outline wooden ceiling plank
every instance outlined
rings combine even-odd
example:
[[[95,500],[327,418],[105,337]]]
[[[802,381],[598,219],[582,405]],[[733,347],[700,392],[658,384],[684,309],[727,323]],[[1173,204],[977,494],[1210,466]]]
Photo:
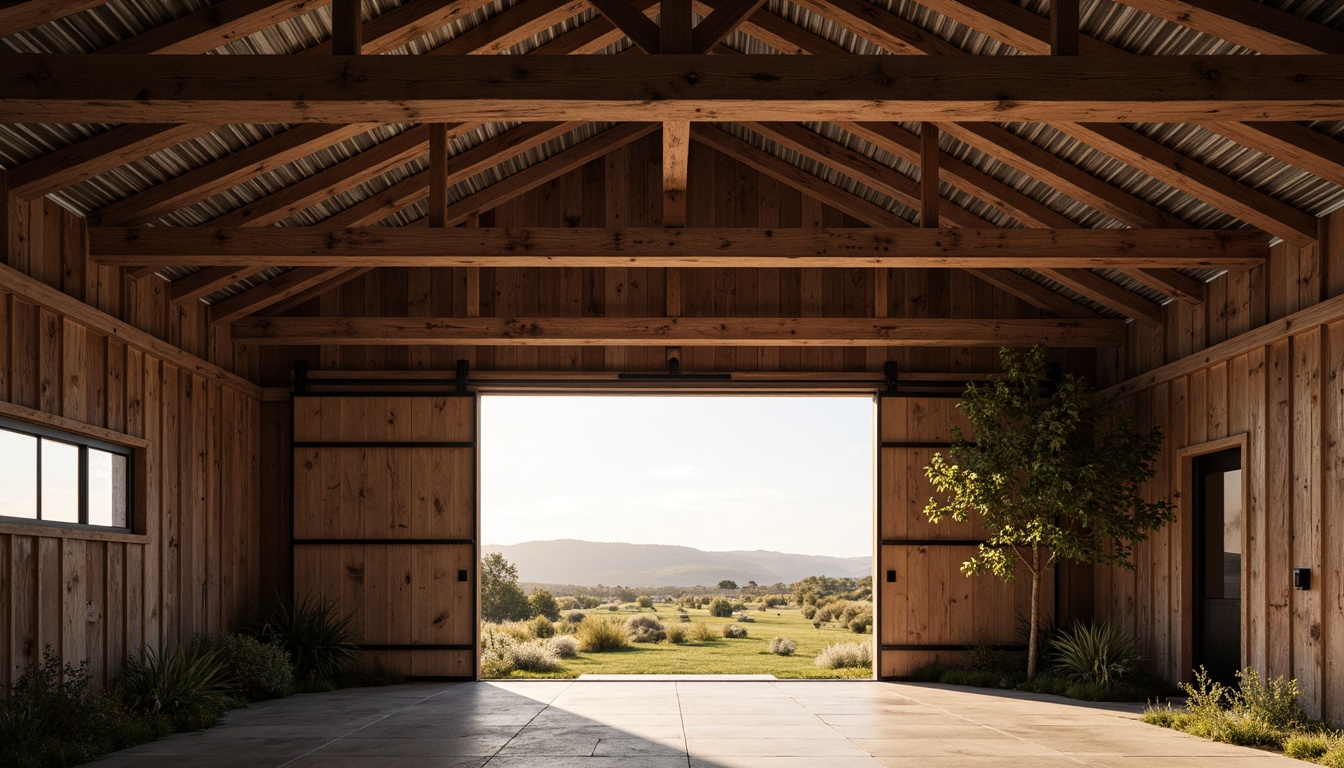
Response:
[[[81,12],[105,4],[107,0],[21,0],[0,5],[0,39],[41,25],[48,22]]]
[[[1070,268],[1066,269],[1034,268],[1040,274],[1076,292],[1131,318],[1135,321],[1149,326],[1160,327],[1163,321],[1163,311],[1159,305],[1108,280],[1085,269]]]
[[[1299,246],[1315,242],[1317,231],[1316,217],[1239,182],[1125,126],[1099,123],[1058,123],[1054,128],[1131,166],[1174,188],[1185,192],[1264,231],[1269,232]]]
[[[239,294],[212,305],[208,311],[210,325],[233,322],[300,293],[314,286],[340,275],[345,270],[329,268],[298,268],[268,280]]]
[[[1164,227],[1181,226],[1180,222],[1164,212],[1005,129],[982,123],[939,123],[941,130],[962,142],[1002,163],[1053,186],[1061,192],[1131,227]]]
[[[510,318],[268,317],[233,323],[233,340],[248,344],[293,345],[427,344],[442,345],[500,345],[523,346],[572,345],[664,346],[671,343],[689,346],[888,346],[896,347],[1028,345],[1043,341],[1058,347],[1109,347],[1122,345],[1126,336],[1123,322],[1112,320],[1032,320],[896,318],[778,318],[558,317]]]
[[[677,119],[735,121],[850,120],[1096,122],[1208,120],[1212,113],[1230,120],[1344,120],[1344,56],[984,57],[845,56],[800,58],[776,55],[616,57],[550,57],[544,67],[522,56],[286,56],[286,78],[276,78],[271,56],[111,56],[15,54],[0,71],[0,120],[35,122],[228,122],[243,110],[255,122],[394,122],[413,114],[421,121],[552,119],[613,121]],[[694,87],[680,84],[693,71]]]
[[[1344,54],[1344,33],[1266,4],[1249,0],[1119,0],[1122,4],[1265,54]]]
[[[1013,271],[1008,269],[966,269],[968,273],[993,286],[1011,294],[1039,309],[1063,317],[1081,319],[1095,318],[1100,317],[1097,313],[1062,294]]]
[[[322,125],[301,125],[243,148],[230,154],[104,207],[91,215],[90,220],[106,225],[123,226],[148,223],[192,203],[226,191],[239,183],[274,170],[285,165],[366,132],[373,125],[358,124],[344,126]]]
[[[245,266],[209,267],[197,272],[175,280],[169,284],[169,300],[172,305],[179,306],[190,303],[210,295],[230,284],[259,272],[261,268],[253,266]]]
[[[501,158],[511,158],[570,132],[584,124],[580,123],[527,123],[479,144],[458,155],[448,158],[448,167],[445,179],[445,189],[502,162]],[[330,227],[362,226],[380,221],[406,207],[427,199],[429,195],[430,174],[423,170],[361,201],[325,220],[323,224]],[[452,226],[455,222],[449,223],[446,217],[444,226]]]
[[[273,0],[222,0],[193,13],[188,14],[98,50],[99,54],[199,54],[208,52],[329,4],[333,0],[293,0],[279,4]]]
[[[1060,229],[1080,227],[1077,223],[1027,195],[945,152],[939,156],[939,171],[952,185],[1022,222],[1035,226]],[[919,162],[921,149],[919,137],[894,123],[866,123],[838,122],[839,127],[908,162]]]
[[[121,266],[159,265],[316,266],[411,266],[572,265],[599,261],[722,266],[757,257],[803,265],[940,267],[1030,267],[1249,268],[1263,264],[1269,255],[1268,236],[1254,231],[1079,229],[920,229],[899,220],[899,227],[853,228],[601,228],[591,227],[432,229],[377,227],[348,229],[335,227],[241,228],[89,228],[89,253],[97,263]],[[531,169],[526,169],[448,208],[450,226],[455,208],[465,216],[472,209],[486,210],[516,194],[519,183],[535,184],[601,156],[619,144],[611,138],[604,144],[585,142],[558,156],[560,164],[545,166],[482,207],[476,198]],[[652,132],[654,126],[641,126],[619,135],[626,142]],[[877,224],[881,217],[854,207],[854,215],[864,213]]]
[[[1202,124],[1205,128],[1232,140],[1299,168],[1332,183],[1344,186],[1344,142],[1304,125],[1296,123],[1237,123],[1220,122]]]
[[[344,270],[324,281],[316,284],[305,290],[295,294],[284,300],[271,305],[254,314],[266,316],[272,316],[292,309],[317,298],[359,277],[372,271],[372,268],[353,268]]]
[[[826,138],[802,126],[789,123],[772,123],[768,124],[745,122],[743,126],[782,146],[804,155],[888,196],[917,211],[921,209],[921,188],[918,182],[860,153]],[[949,225],[974,228],[995,226],[993,224],[960,207],[950,205],[941,207],[942,221]]]
[[[654,54],[659,53],[660,34],[658,26],[627,0],[589,0],[592,6],[624,32],[627,37],[638,47],[646,53]]]
[[[701,23],[694,28],[691,53],[706,53],[728,35],[739,28],[745,20],[764,4],[764,0],[721,0],[713,12],[702,19]]]
[[[1165,268],[1140,269],[1136,268],[1124,268],[1120,271],[1133,279],[1158,290],[1178,300],[1191,305],[1198,305],[1204,303],[1207,297],[1207,287],[1205,283],[1171,269]]]
[[[815,176],[720,129],[702,125],[692,125],[692,136],[694,140],[753,168],[873,227],[890,228],[903,228],[913,226],[901,216],[855,196]]]

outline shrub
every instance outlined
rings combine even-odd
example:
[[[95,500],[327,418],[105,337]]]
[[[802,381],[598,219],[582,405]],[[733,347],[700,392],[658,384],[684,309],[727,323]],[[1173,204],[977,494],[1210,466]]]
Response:
[[[1307,761],[1317,761],[1328,753],[1330,745],[1328,738],[1322,734],[1294,735],[1284,743],[1284,754],[1291,758]]]
[[[494,626],[487,626],[481,633],[481,678],[494,679],[508,677],[517,666],[516,651],[519,642],[512,636]]]
[[[355,657],[353,615],[339,616],[335,602],[321,596],[308,595],[300,603],[276,598],[270,607],[260,612],[256,622],[256,636],[264,642],[275,645],[285,650],[293,667],[297,680],[332,679],[338,676]]]
[[[580,624],[588,615],[582,610],[570,610],[565,612],[563,616],[564,620],[572,624]]]
[[[630,640],[636,643],[656,643],[665,640],[667,635],[661,622],[654,616],[633,616],[625,621],[625,630]]]
[[[611,604],[606,606],[606,610],[613,612],[619,611],[619,606],[615,604]]]
[[[519,644],[513,649],[515,669],[523,671],[538,673],[552,672],[558,670],[561,666],[560,657],[547,640],[534,640],[529,642]]]
[[[718,639],[720,635],[715,629],[708,624],[704,623],[696,623],[692,628],[690,632],[690,637],[693,642],[710,642]]]
[[[688,642],[690,633],[688,628],[679,624],[674,624],[666,626],[666,638],[669,643],[676,644],[683,644]]]
[[[562,659],[576,658],[578,652],[579,644],[578,640],[574,637],[569,635],[557,635],[549,639],[549,644],[556,656]]]
[[[854,618],[850,619],[847,625],[851,631],[857,634],[865,634],[870,632],[872,628],[873,616],[871,611],[864,611],[855,615]]]
[[[688,613],[682,612],[678,614],[678,620],[681,622],[690,622],[691,619]]]
[[[588,652],[603,652],[623,649],[628,646],[627,637],[621,625],[613,621],[599,617],[589,617],[580,624],[577,637],[581,650]]]
[[[531,621],[512,621],[487,625],[496,631],[507,635],[519,642],[527,642],[535,638],[534,631],[534,627]]]
[[[790,656],[796,651],[796,643],[790,639],[783,637],[775,637],[770,642],[768,648],[769,652],[776,655],[785,656]]]
[[[543,615],[539,615],[529,622],[532,636],[537,639],[548,639],[552,637],[556,634],[556,628],[552,621],[547,617]]]
[[[721,618],[726,618],[731,616],[733,612],[733,607],[731,602],[724,598],[720,597],[715,597],[709,604],[708,609],[711,616]]]
[[[128,660],[117,683],[128,706],[147,715],[167,717],[177,730],[198,730],[212,726],[227,706],[232,690],[229,678],[217,652],[199,643],[191,643],[171,650],[144,649],[143,661],[133,658]]]
[[[542,589],[537,589],[528,599],[529,610],[532,617],[543,617],[552,621],[558,620],[560,616],[560,606],[556,599],[549,591]]]
[[[1248,667],[1237,673],[1240,691],[1237,697],[1239,708],[1244,710],[1248,717],[1278,729],[1287,728],[1302,722],[1305,717],[1297,705],[1301,690],[1297,679],[1286,680],[1281,676],[1271,682],[1266,675],[1263,681],[1258,671]]]
[[[722,631],[723,636],[728,639],[737,639],[746,638],[748,634],[747,629],[734,624],[723,626]]]
[[[1121,681],[1131,674],[1141,658],[1133,636],[1108,622],[1097,624],[1078,624],[1058,634],[1053,641],[1051,659],[1054,668],[1076,682],[1093,685],[1104,688]]]
[[[565,596],[557,598],[557,604],[562,613],[572,611],[580,608],[580,603],[577,597],[571,596]]]
[[[653,600],[648,596],[637,596],[636,602],[640,608],[653,608]]]
[[[814,604],[806,604],[801,608],[800,612],[804,619],[814,620],[818,610]]]
[[[294,670],[285,651],[277,646],[263,643],[254,637],[237,634],[200,635],[195,641],[202,651],[212,651],[217,655],[231,689],[245,701],[259,701],[281,697],[287,694],[294,684]]]
[[[872,663],[872,652],[871,645],[867,642],[836,643],[827,647],[815,658],[815,665],[821,668],[828,669],[858,668],[870,667]]]
[[[1252,667],[1239,672],[1240,690],[1230,689],[1209,679],[1207,671],[1202,668],[1195,674],[1195,684],[1181,684],[1188,697],[1185,713],[1152,715],[1151,720],[1157,724],[1167,725],[1204,738],[1244,746],[1261,746],[1282,748],[1306,719],[1296,705],[1301,691],[1296,680],[1263,680]],[[1309,749],[1310,745],[1298,745],[1297,749]]]

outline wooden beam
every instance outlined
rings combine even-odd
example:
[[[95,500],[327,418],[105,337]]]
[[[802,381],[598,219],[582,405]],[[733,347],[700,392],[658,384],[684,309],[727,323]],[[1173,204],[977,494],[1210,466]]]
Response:
[[[242,111],[255,122],[363,122],[491,120],[857,120],[1119,122],[1125,121],[1182,122],[1201,120],[1344,120],[1344,56],[1163,56],[1100,60],[1089,57],[915,57],[857,56],[800,58],[772,56],[553,57],[542,66],[525,56],[373,56],[285,57],[286,78],[276,79],[272,57],[9,55],[0,76],[0,122],[230,122]]]
[[[1344,142],[1307,126],[1296,123],[1238,123],[1218,122],[1202,124],[1204,128],[1244,145],[1302,169],[1322,179],[1344,187]]]
[[[873,227],[892,228],[911,227],[910,223],[899,215],[851,194],[812,174],[765,151],[761,150],[723,130],[703,125],[692,125],[692,138],[702,144],[739,161],[760,172]]]
[[[765,0],[721,0],[713,12],[708,15],[694,28],[692,48],[687,52],[700,54],[708,52],[725,37],[736,29],[763,4]]]
[[[629,37],[634,44],[646,53],[654,54],[659,53],[660,32],[657,25],[641,12],[632,6],[629,0],[590,0],[593,7]]]
[[[1013,295],[1033,306],[1049,313],[1067,318],[1084,319],[1100,317],[1097,313],[1062,294],[1011,270],[1005,269],[968,269],[967,272],[989,284]]]
[[[666,227],[684,227],[687,223],[687,200],[690,133],[690,123],[682,121],[670,121],[662,124],[662,164],[663,208],[662,224]]]
[[[797,0],[797,4],[825,18],[834,19],[861,37],[868,40],[894,54],[903,55],[929,54],[949,56],[962,53],[956,46],[930,33],[877,5],[861,0]]]
[[[739,27],[742,32],[786,55],[848,55],[848,51],[773,13],[763,7],[750,15]],[[694,0],[695,10],[705,16],[711,14],[728,0]]]
[[[173,281],[169,285],[169,302],[176,306],[187,304],[210,295],[226,286],[261,271],[257,266],[248,266],[208,267],[200,271]]]
[[[1053,56],[1077,56],[1079,52],[1079,25],[1080,19],[1079,0],[1050,0],[1050,51]]]
[[[1156,327],[1161,325],[1163,318],[1162,308],[1153,302],[1085,269],[1058,269],[1040,268],[1034,270],[1076,292],[1127,316],[1139,323]]]
[[[149,124],[145,125],[123,125],[66,146],[10,169],[11,193],[22,199],[32,199],[79,183],[163,149],[168,148],[210,132],[215,126]]]
[[[926,122],[921,124],[920,145],[920,226],[928,228],[937,227],[940,221],[939,172],[940,164],[939,131],[935,124]]]
[[[1344,33],[1266,4],[1249,0],[1118,0],[1124,4],[1215,37],[1267,54],[1344,54]]]
[[[1084,203],[1104,214],[1132,227],[1167,227],[1182,226],[1181,222],[1157,208],[1116,187],[1009,131],[987,124],[941,122],[939,126],[943,132],[1007,165],[1053,186],[1059,191]]]
[[[575,29],[559,36],[533,50],[533,55],[557,55],[597,53],[624,39],[626,35],[606,17],[599,15]],[[659,0],[633,0],[632,5],[635,9],[651,17],[659,12],[660,8]]]
[[[9,36],[57,19],[84,11],[103,4],[108,0],[18,0],[0,5],[0,38]]]
[[[372,271],[372,268],[355,268],[345,270],[326,280],[316,284],[284,300],[267,307],[256,314],[270,316],[292,309],[319,297],[359,277]]]
[[[1109,347],[1122,345],[1126,335],[1122,322],[1110,320],[1036,320],[888,318],[673,318],[577,317],[500,318],[273,317],[237,322],[233,324],[233,340],[248,344],[289,345],[465,345],[546,346],[550,345],[689,346],[866,346],[898,347],[1027,345],[1041,342],[1064,347]]]
[[[312,228],[90,228],[89,252],[98,263],[118,265],[401,266],[536,266],[619,265],[670,266],[1019,267],[1252,267],[1263,263],[1269,252],[1266,235],[1257,232],[1196,230],[876,229],[592,228],[374,228],[343,230]]]
[[[195,12],[187,14],[100,49],[95,53],[104,54],[196,54],[205,53],[331,3],[333,0],[293,0],[279,4],[273,0],[221,0]]]
[[[1316,239],[1316,217],[1245,185],[1125,126],[1100,123],[1058,124],[1054,128],[1106,153],[1168,185],[1192,195],[1240,219],[1298,246],[1308,245]]]
[[[332,15],[331,52],[336,55],[347,56],[360,55],[363,46],[362,31],[362,0],[332,0]]]
[[[1191,305],[1200,305],[1207,299],[1207,284],[1171,269],[1155,268],[1151,269],[1121,268],[1120,271],[1135,280],[1160,291],[1178,300]]]
[[[1081,226],[1040,202],[972,166],[945,153],[939,155],[940,176],[947,179],[949,183],[1023,223],[1035,226],[1059,229],[1075,228]],[[910,163],[921,163],[922,145],[919,137],[894,123],[866,123],[840,122],[839,127]]]
[[[445,227],[445,214],[448,202],[448,194],[450,171],[450,162],[448,128],[445,124],[433,124],[429,126],[429,156],[427,222],[430,227],[441,228]]]
[[[301,125],[228,154],[218,160],[206,164],[106,206],[91,215],[90,220],[104,225],[125,226],[148,223],[192,203],[223,192],[246,180],[271,171],[365,132],[373,126],[365,124],[342,126],[318,125]]]
[[[830,140],[800,125],[789,123],[764,123],[744,122],[743,126],[782,146],[804,155],[894,199],[917,212],[921,210],[921,187],[919,183],[857,151]],[[961,226],[973,228],[993,226],[991,223],[960,207],[950,205],[941,207],[941,220],[950,226]]]
[[[360,52],[366,54],[386,53],[397,49],[415,40],[422,38],[466,17],[489,4],[488,0],[411,0],[399,6],[386,11],[362,26]],[[315,53],[319,55],[333,53],[332,47],[329,41],[314,47]]]
[[[693,33],[692,0],[661,0],[658,26],[659,32],[659,52],[666,54],[684,54],[696,52],[692,50]],[[637,7],[632,10],[642,13]]]
[[[345,270],[324,268],[298,268],[268,280],[244,292],[212,305],[209,309],[208,316],[210,324],[230,323],[303,292],[314,286],[339,276]]]

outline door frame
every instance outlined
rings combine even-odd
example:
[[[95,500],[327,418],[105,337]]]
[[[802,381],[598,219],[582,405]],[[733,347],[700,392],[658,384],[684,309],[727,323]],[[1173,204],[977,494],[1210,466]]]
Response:
[[[1176,453],[1179,477],[1179,497],[1177,502],[1180,545],[1179,559],[1182,564],[1180,591],[1180,627],[1181,635],[1178,678],[1180,682],[1191,682],[1193,678],[1194,649],[1195,601],[1195,569],[1194,538],[1196,510],[1193,505],[1195,497],[1195,462],[1202,457],[1231,450],[1239,450],[1242,470],[1241,496],[1242,500],[1242,522],[1241,539],[1244,569],[1249,551],[1250,514],[1249,451],[1248,433],[1242,432],[1223,438],[1178,448]],[[1249,611],[1250,607],[1247,597],[1246,571],[1243,570],[1240,622],[1241,626],[1240,667],[1246,667]]]

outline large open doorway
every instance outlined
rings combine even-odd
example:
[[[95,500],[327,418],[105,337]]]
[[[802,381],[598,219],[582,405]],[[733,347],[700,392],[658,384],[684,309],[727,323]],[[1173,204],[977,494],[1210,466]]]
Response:
[[[1195,457],[1192,461],[1194,597],[1196,609],[1193,614],[1194,668],[1205,667],[1212,679],[1230,685],[1236,685],[1236,672],[1241,669],[1242,619],[1243,488],[1240,447]]]
[[[764,674],[779,677],[869,677],[873,676],[874,574],[875,405],[872,396],[484,395],[481,400],[482,675],[487,677],[616,674]]]

